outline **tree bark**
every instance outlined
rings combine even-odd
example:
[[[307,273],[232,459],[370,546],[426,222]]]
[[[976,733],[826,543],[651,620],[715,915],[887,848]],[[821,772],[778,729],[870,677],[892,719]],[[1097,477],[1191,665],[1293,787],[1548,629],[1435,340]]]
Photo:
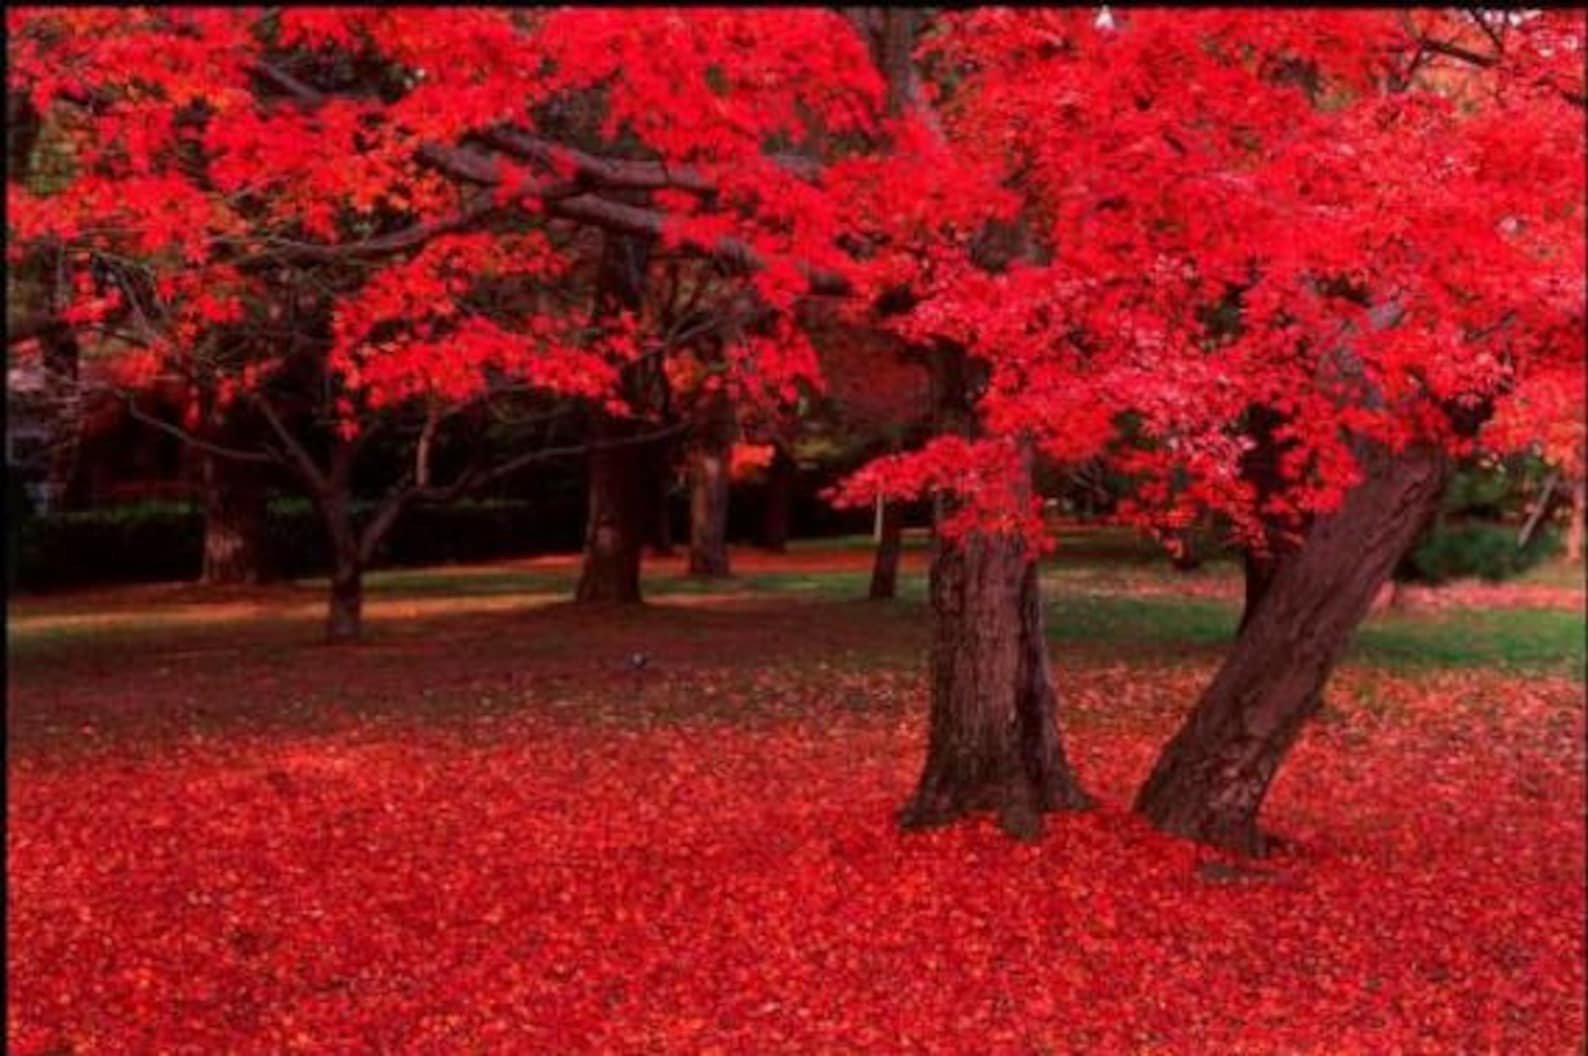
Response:
[[[776,444],[769,470],[761,528],[761,545],[764,550],[782,554],[787,548],[796,466],[793,459],[782,444]]]
[[[1276,559],[1272,554],[1262,555],[1246,548],[1243,552],[1244,604],[1236,635],[1245,631],[1262,599],[1267,593],[1273,580]]]
[[[333,562],[326,628],[326,636],[328,644],[345,644],[357,642],[362,637],[362,576],[364,564],[346,495],[338,494],[323,497],[320,502],[331,546]]]
[[[1585,513],[1588,513],[1588,476],[1578,476],[1573,484],[1571,512],[1566,540],[1566,556],[1568,561],[1579,562],[1583,559],[1583,550],[1585,523]]]
[[[262,583],[269,577],[267,549],[267,492],[257,469],[213,454],[203,454],[202,468],[205,508],[204,551],[200,582],[209,585]]]
[[[647,483],[643,478],[644,452],[632,445],[605,449],[593,448],[588,457],[589,499],[584,553],[575,599],[582,603],[615,603],[638,604],[641,600],[640,573],[643,542],[653,518],[648,518]],[[625,436],[628,426],[602,412],[593,429],[597,442]]]
[[[1435,514],[1447,471],[1445,457],[1434,449],[1413,448],[1394,456],[1377,450],[1365,457],[1365,477],[1333,514],[1315,521],[1300,548],[1282,557],[1215,679],[1172,741],[1167,745],[1137,797],[1135,809],[1165,832],[1251,855],[1267,854],[1270,841],[1257,830],[1257,816],[1273,777],[1306,720],[1318,708],[1326,680],[1399,559]]]
[[[993,810],[1007,834],[1031,840],[1041,833],[1041,814],[1058,809],[1083,809],[1093,804],[1077,783],[1061,745],[1045,639],[1037,567],[1018,539],[976,533],[957,543],[940,543],[931,568],[932,638],[930,660],[931,695],[928,756],[916,792],[900,816],[906,829],[944,824],[972,811]]]
[[[927,758],[915,794],[899,815],[906,829],[946,824],[971,811],[994,810],[1004,831],[1018,839],[1034,839],[1041,833],[1043,813],[1058,809],[1083,809],[1093,804],[1074,777],[1062,747],[1044,629],[1037,563],[1018,537],[975,532],[953,540],[936,531],[930,577],[931,642],[929,664],[931,691]],[[968,376],[970,365],[963,349],[940,344],[932,357],[936,430],[971,434],[977,429]],[[1033,453],[1028,443],[1020,445],[1020,471],[1029,494]],[[952,499],[938,495],[935,522],[953,511]]]
[[[730,486],[729,479],[732,444],[736,425],[732,405],[723,394],[718,393],[708,398],[701,427],[688,455],[691,502],[691,528],[688,571],[691,576],[717,577],[730,575],[726,538]]]
[[[875,552],[874,561],[868,596],[872,600],[892,600],[896,595],[897,576],[902,546],[903,517],[900,505],[896,502],[884,502],[882,508],[881,529]]]
[[[652,544],[653,554],[659,558],[672,558],[676,552],[673,538],[671,514],[664,493],[658,500]]]
[[[594,448],[588,457],[588,507],[584,553],[575,599],[579,603],[606,602],[636,604],[641,601],[639,578],[643,544],[655,525],[656,481],[644,479],[656,456],[651,445],[630,445],[608,449]],[[593,317],[598,323],[624,310],[637,311],[642,307],[651,242],[640,238],[609,233],[604,238]],[[591,433],[597,443],[633,434],[634,426],[599,409],[595,414]],[[632,372],[626,382],[631,403],[637,407],[646,402],[646,379]]]

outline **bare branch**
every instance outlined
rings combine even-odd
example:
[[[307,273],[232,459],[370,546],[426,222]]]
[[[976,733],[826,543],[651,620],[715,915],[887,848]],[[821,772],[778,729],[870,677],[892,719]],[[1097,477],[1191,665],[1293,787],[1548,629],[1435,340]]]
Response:
[[[137,405],[134,394],[125,390],[112,390],[124,400],[131,417],[137,421],[173,436],[187,444],[207,453],[239,462],[258,463],[271,463],[276,460],[268,453],[261,451],[246,451],[217,444],[193,434],[184,429],[143,412]]]

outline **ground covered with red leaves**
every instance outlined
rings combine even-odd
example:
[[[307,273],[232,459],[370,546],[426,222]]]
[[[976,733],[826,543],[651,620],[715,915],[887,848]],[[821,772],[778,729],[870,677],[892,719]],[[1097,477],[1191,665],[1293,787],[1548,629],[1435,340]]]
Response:
[[[890,820],[917,775],[924,740],[921,609],[746,599],[597,617],[571,608],[458,617],[350,651],[308,646],[304,627],[117,650],[113,638],[89,638],[20,654],[8,704],[8,1047],[12,1053],[313,1052],[1575,1053],[1584,1034],[1584,730],[1580,680],[1485,671],[1345,669],[1277,784],[1265,817],[1294,846],[1253,871],[1149,830],[1125,809],[1156,750],[1212,671],[1216,656],[1144,657],[1126,667],[1098,652],[1057,654],[1071,752],[1102,808],[1051,819],[1039,844],[1016,845],[983,821],[905,838]],[[621,664],[636,642],[650,651],[643,674]]]

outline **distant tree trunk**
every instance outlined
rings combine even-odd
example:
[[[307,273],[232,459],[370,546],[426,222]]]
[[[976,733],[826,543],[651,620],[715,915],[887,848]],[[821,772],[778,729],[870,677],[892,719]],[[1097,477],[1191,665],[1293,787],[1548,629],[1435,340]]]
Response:
[[[331,644],[357,643],[362,634],[362,577],[364,566],[357,533],[352,520],[349,498],[346,494],[333,493],[322,497],[319,501],[332,549],[332,573],[326,629],[327,642]]]
[[[1365,461],[1365,477],[1335,513],[1315,521],[1301,547],[1281,558],[1217,676],[1180,730],[1162,752],[1134,807],[1165,832],[1249,854],[1263,855],[1269,848],[1255,821],[1273,777],[1306,720],[1317,710],[1326,680],[1399,559],[1436,513],[1446,474],[1446,460],[1439,451],[1419,447],[1396,455],[1372,452]]]
[[[588,516],[583,561],[575,595],[577,602],[640,603],[641,552],[648,528],[654,523],[647,497],[648,483],[643,479],[644,451],[634,446],[592,449],[587,459],[589,486]],[[628,426],[602,413],[592,432],[597,443],[623,436]]]
[[[1018,538],[977,532],[952,541],[937,532],[930,575],[932,637],[929,660],[931,693],[927,759],[915,793],[900,815],[901,826],[913,828],[944,824],[972,811],[993,810],[1006,833],[1024,840],[1038,836],[1044,811],[1086,808],[1093,801],[1079,788],[1061,745],[1045,637],[1037,564]],[[939,431],[973,431],[975,420],[968,396],[967,361],[962,349],[940,345],[934,357],[934,393]],[[1027,443],[1020,454],[1026,487],[1030,488],[1032,453]],[[951,503],[939,496],[938,516],[948,513]]]
[[[689,457],[689,473],[691,493],[691,530],[688,571],[691,576],[717,577],[730,575],[726,538],[729,496],[729,476],[734,420],[731,406],[722,396],[712,399],[701,434],[691,446]]]
[[[1588,476],[1579,475],[1573,483],[1571,515],[1566,540],[1566,556],[1568,561],[1579,562],[1583,559],[1583,550],[1585,523],[1585,513],[1588,513]]]
[[[40,338],[48,419],[48,458],[41,490],[41,513],[66,508],[74,479],[77,475],[83,430],[83,398],[79,382],[81,355],[76,336],[69,327],[48,329]]]
[[[762,548],[775,553],[785,553],[787,545],[796,468],[795,462],[782,444],[777,444],[769,467],[765,502],[760,535]]]
[[[639,578],[643,543],[655,526],[655,480],[645,480],[655,460],[654,449],[646,445],[592,449],[588,457],[588,507],[583,561],[575,595],[576,602],[640,603]],[[650,241],[609,232],[605,237],[598,272],[594,320],[603,321],[625,309],[636,310],[642,305],[651,245]],[[595,413],[591,438],[597,443],[631,434],[634,427],[602,410]],[[636,405],[644,402],[644,380],[632,373],[628,380],[629,396]]]
[[[1194,533],[1190,530],[1177,532],[1178,547],[1171,557],[1171,565],[1176,572],[1191,572],[1201,567],[1204,561],[1198,548]]]
[[[202,469],[205,510],[204,554],[200,580],[205,584],[257,584],[268,579],[267,536],[267,492],[258,469],[218,456],[205,454]]]
[[[659,558],[669,558],[674,556],[676,552],[673,538],[671,512],[664,493],[657,503],[657,513],[654,523],[655,527],[652,543],[653,554]]]
[[[882,506],[881,529],[875,552],[873,568],[868,597],[872,600],[890,600],[896,596],[897,576],[902,546],[902,531],[903,525],[902,508],[898,502],[884,502]]]

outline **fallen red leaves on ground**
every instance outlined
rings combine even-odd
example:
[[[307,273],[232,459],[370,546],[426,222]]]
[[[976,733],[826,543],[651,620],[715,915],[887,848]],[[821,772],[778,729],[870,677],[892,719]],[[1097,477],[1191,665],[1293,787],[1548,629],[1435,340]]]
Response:
[[[1251,871],[1145,828],[1124,806],[1202,671],[1171,668],[1073,671],[1066,678],[1073,750],[1102,810],[1052,819],[1040,844],[1023,847],[980,822],[905,838],[890,823],[920,764],[920,719],[912,710],[734,721],[715,717],[591,721],[575,707],[512,711],[449,727],[398,722],[287,737],[239,734],[134,751],[117,742],[78,754],[13,758],[8,816],[8,1049],[13,1052],[1042,1052],[1573,1053],[1583,1038],[1583,722],[1576,682],[1463,676],[1345,678],[1280,779],[1266,817],[1295,847]],[[827,677],[828,700],[869,693],[906,701],[920,688],[911,679],[864,671]],[[771,676],[725,683],[694,677],[691,692],[747,701],[781,692]]]

